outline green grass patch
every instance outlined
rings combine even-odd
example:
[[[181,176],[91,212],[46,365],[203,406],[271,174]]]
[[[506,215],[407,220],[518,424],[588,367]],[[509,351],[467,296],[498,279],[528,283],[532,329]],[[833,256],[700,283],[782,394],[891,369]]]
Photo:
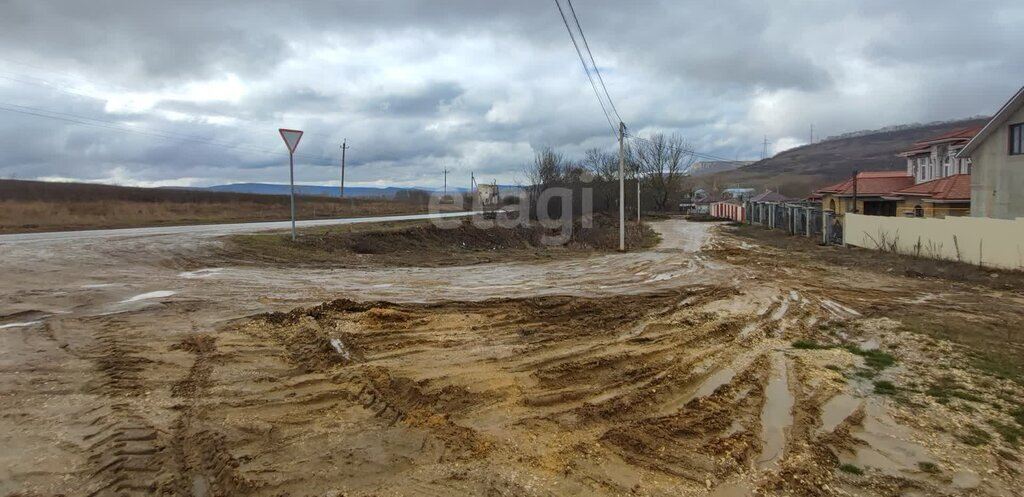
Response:
[[[968,426],[965,432],[958,434],[957,437],[961,442],[971,446],[978,446],[985,445],[991,442],[992,438],[992,435],[983,429],[976,426]]]
[[[925,390],[925,394],[935,398],[941,403],[946,404],[950,399],[955,398],[977,403],[986,402],[983,398],[970,391],[965,387],[956,381],[954,377],[947,375],[942,377],[936,382],[931,385]]]
[[[1019,445],[1021,438],[1024,438],[1024,431],[1021,427],[994,420],[989,420],[989,423],[1002,437],[1008,444],[1015,447]]]
[[[938,384],[933,384],[924,392],[928,395],[943,400],[945,404],[951,398],[957,398],[972,402],[984,402],[984,399],[970,392],[959,389],[959,387],[946,386]]]
[[[878,394],[885,395],[890,395],[895,394],[898,390],[895,384],[890,381],[886,380],[879,380],[874,382],[874,392]]]
[[[939,468],[935,463],[929,462],[919,462],[918,465],[919,469],[925,473],[936,474],[941,472]]]
[[[865,361],[865,365],[876,370],[881,370],[889,367],[893,365],[897,362],[895,356],[877,349],[865,350],[855,345],[849,345],[844,348],[851,353],[863,357]]]
[[[847,463],[839,466],[838,465],[838,469],[843,472],[860,476],[864,474],[864,471],[860,468],[852,464]]]
[[[1016,422],[1024,428],[1024,407],[1017,407],[1009,412],[1009,416],[1013,417]]]
[[[832,364],[830,364],[825,366],[826,368],[827,369],[838,372],[841,372],[845,369],[840,366]]]

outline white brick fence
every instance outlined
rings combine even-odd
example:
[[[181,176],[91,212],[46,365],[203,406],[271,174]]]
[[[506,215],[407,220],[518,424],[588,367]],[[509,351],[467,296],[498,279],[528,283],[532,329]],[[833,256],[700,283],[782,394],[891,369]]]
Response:
[[[1024,269],[1024,218],[1010,220],[964,217],[948,217],[943,219],[870,216],[846,213],[844,225],[844,242],[849,245],[931,258],[953,260],[1007,269]]]

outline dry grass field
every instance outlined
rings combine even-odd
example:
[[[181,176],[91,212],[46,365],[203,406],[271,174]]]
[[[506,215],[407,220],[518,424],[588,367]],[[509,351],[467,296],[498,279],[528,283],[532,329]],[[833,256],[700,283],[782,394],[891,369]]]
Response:
[[[6,180],[0,180],[0,233],[139,227],[150,226],[287,220],[290,216],[289,198],[285,196],[246,194],[169,189],[135,188],[102,185]],[[401,214],[425,212],[426,202],[363,198],[342,199],[325,197],[298,197],[296,206],[299,219],[309,219]]]

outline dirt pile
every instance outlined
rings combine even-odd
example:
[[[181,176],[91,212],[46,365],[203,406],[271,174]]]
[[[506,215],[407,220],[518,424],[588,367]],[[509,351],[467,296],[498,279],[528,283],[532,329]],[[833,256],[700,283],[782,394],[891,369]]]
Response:
[[[374,229],[345,227],[321,230],[308,230],[294,243],[284,234],[235,236],[227,245],[220,255],[231,261],[310,264],[328,264],[344,266],[426,266],[461,265],[495,261],[536,259],[557,256],[616,250],[619,244],[617,221],[604,215],[597,215],[591,227],[584,228],[578,221],[566,237],[560,228],[547,229],[537,223],[509,228],[494,226],[491,220],[482,225],[468,219],[450,226],[440,226],[427,222],[378,227]],[[627,248],[649,247],[656,243],[657,237],[648,226],[629,223],[626,230]]]

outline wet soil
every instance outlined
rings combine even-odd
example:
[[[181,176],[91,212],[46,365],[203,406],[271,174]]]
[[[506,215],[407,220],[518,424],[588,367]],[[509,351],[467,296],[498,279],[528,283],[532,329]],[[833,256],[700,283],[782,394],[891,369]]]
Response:
[[[12,266],[3,285],[4,323],[38,322],[0,331],[2,382],[0,493],[52,495],[747,495],[1021,495],[1023,462],[1017,431],[1024,429],[1022,384],[979,365],[984,350],[932,334],[911,318],[927,314],[943,321],[950,334],[981,321],[1020,326],[1022,298],[1013,292],[845,268],[809,259],[793,262],[783,251],[734,237],[712,225],[672,221],[656,224],[664,243],[652,250],[540,263],[483,264],[469,268],[411,268],[329,271],[227,266],[181,271],[182,253],[198,261],[195,246],[94,247],[65,262],[41,249],[9,253],[13,261],[41,260],[33,270]]]
[[[279,233],[232,236],[219,252],[220,264],[265,264],[329,267],[432,267],[481,264],[490,262],[544,260],[615,251],[619,246],[617,221],[603,214],[594,217],[586,227],[578,222],[564,234],[561,228],[546,228],[536,222],[521,227],[511,223],[504,228],[495,221],[478,216],[461,220],[441,220],[433,222],[410,222],[368,226],[351,226],[303,230],[298,240],[293,243],[289,234]],[[626,226],[626,247],[631,250],[649,248],[657,244],[657,234],[646,225],[638,225],[634,222]],[[204,258],[203,264],[210,264],[209,258]]]

